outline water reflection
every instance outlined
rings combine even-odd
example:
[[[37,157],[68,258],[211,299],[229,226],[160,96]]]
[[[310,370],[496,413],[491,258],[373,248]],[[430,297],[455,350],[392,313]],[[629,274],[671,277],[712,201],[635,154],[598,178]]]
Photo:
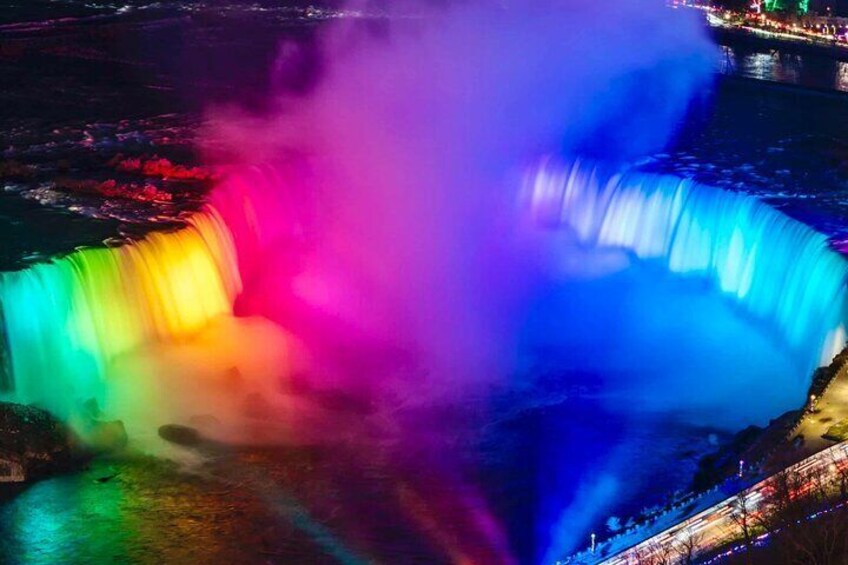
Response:
[[[837,90],[848,91],[848,63],[843,62],[839,61],[841,62],[837,62],[837,67],[835,81],[835,86]]]
[[[822,89],[830,89],[848,92],[848,63],[822,55],[789,53],[776,49],[756,51],[746,47],[722,45],[717,65],[719,74],[739,76],[761,80],[766,80]]]

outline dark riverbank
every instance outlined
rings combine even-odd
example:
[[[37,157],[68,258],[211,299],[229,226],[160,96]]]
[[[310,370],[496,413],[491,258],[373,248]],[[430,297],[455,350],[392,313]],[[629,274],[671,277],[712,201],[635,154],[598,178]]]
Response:
[[[726,75],[793,84],[816,90],[848,91],[848,46],[814,43],[774,37],[768,38],[735,28],[709,28],[720,50],[717,65],[718,73]]]
[[[709,29],[717,44],[758,51],[780,51],[787,54],[824,57],[839,61],[848,61],[848,45],[818,41],[780,37],[767,37],[746,29],[735,27],[714,26]]]

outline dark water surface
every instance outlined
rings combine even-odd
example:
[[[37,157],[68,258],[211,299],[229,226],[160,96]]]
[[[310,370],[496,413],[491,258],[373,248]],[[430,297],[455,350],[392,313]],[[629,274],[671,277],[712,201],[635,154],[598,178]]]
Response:
[[[0,26],[0,157],[0,183],[4,191],[44,205],[42,211],[29,213],[39,207],[11,203],[0,210],[10,220],[0,228],[5,245],[0,255],[0,269],[20,268],[36,259],[102,241],[106,237],[134,236],[176,221],[182,213],[196,208],[207,186],[199,182],[164,180],[160,176],[116,171],[115,156],[160,157],[180,165],[197,164],[198,130],[205,107],[237,101],[249,107],[262,107],[270,86],[269,71],[281,36],[307,41],[320,21],[343,14],[317,8],[307,9],[302,2],[229,3],[153,2],[104,3],[71,1],[6,3],[0,9],[8,23]],[[151,186],[174,197],[169,201],[142,201],[124,198],[103,198],[75,188],[74,183],[95,184],[111,180],[121,185]],[[28,224],[34,216],[56,236],[46,240],[15,237],[14,223]],[[72,217],[76,214],[89,218],[84,229]]]
[[[717,30],[719,53],[718,70],[721,74],[740,76],[760,80],[773,81],[824,90],[848,91],[848,49],[843,46],[830,46],[789,42],[774,42],[739,31]]]

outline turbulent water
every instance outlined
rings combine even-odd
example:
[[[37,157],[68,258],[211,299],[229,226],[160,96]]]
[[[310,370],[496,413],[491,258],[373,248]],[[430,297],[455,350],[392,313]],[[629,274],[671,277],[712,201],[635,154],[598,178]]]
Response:
[[[816,232],[744,196],[643,173],[612,175],[584,164],[562,169],[546,164],[529,181],[531,224],[550,230],[537,241],[566,263],[531,303],[522,340],[522,376],[496,394],[495,407],[463,394],[460,405],[478,415],[442,428],[434,411],[453,414],[456,405],[427,402],[404,408],[386,393],[421,394],[420,384],[399,382],[386,368],[386,349],[344,352],[321,331],[319,354],[345,365],[344,373],[360,381],[342,407],[350,404],[363,387],[380,420],[390,422],[391,452],[413,441],[424,454],[435,448],[453,465],[479,467],[501,481],[483,481],[474,497],[501,492],[524,497],[493,510],[503,520],[519,556],[528,556],[546,547],[545,562],[579,543],[574,536],[599,517],[594,512],[617,509],[647,477],[630,469],[626,488],[623,471],[670,424],[686,436],[707,426],[730,426],[771,415],[776,407],[789,408],[805,393],[803,374],[816,363],[810,356],[841,323],[846,264]],[[156,407],[174,401],[156,390],[167,386],[171,395],[185,395],[167,380],[186,380],[186,373],[160,374],[174,357],[159,352],[162,368],[148,358],[136,379],[162,378],[140,402],[142,386],[128,381],[127,367],[139,367],[138,356],[115,363],[142,345],[194,335],[215,317],[230,314],[244,278],[249,293],[270,273],[278,295],[280,268],[293,256],[298,215],[286,194],[285,175],[269,167],[235,175],[214,190],[208,207],[197,212],[183,230],[155,234],[118,248],[79,251],[58,260],[4,276],[0,288],[10,366],[6,397],[17,401],[38,402],[67,417],[89,397],[114,410],[127,385],[149,428],[151,413],[162,417]],[[297,312],[261,287],[249,311],[270,316],[310,346],[311,324],[321,323],[321,302]],[[328,440],[304,423],[315,419],[315,408],[286,396],[283,420],[286,441]],[[509,561],[509,554],[478,525],[463,532],[478,557],[492,551],[496,561]],[[245,376],[243,362],[261,357],[263,342],[247,338],[233,364]],[[331,427],[345,425],[349,408],[325,409],[319,419]],[[467,512],[489,512],[484,501],[449,510],[464,521]],[[319,372],[297,386],[335,387]],[[198,349],[208,362],[223,342],[213,340]],[[198,400],[194,410],[212,410],[223,419],[220,399],[205,405]],[[267,373],[262,377],[298,383],[302,376]],[[741,379],[711,379],[715,371],[737,371]],[[370,451],[372,430],[353,441]],[[371,347],[356,333],[344,333],[342,339]],[[239,388],[229,388],[228,397],[249,403]],[[757,318],[749,322],[734,309],[734,302]],[[684,276],[693,274],[712,282],[714,290]],[[764,401],[747,407],[749,394],[757,394]],[[473,430],[480,417],[487,423],[482,434]],[[471,488],[452,483],[427,488]],[[654,474],[654,466],[644,461],[643,473]],[[785,281],[780,293],[774,291],[774,280]],[[138,428],[127,409],[119,413]],[[699,392],[684,398],[680,387]],[[365,431],[377,422],[365,419]],[[679,449],[674,440],[663,449]],[[203,385],[211,395],[213,380]]]
[[[85,398],[102,398],[106,366],[118,356],[152,341],[178,338],[196,333],[214,318],[232,311],[232,302],[240,287],[231,237],[212,211],[195,215],[187,227],[172,233],[152,233],[140,242],[115,248],[81,250],[53,262],[40,264],[23,271],[4,274],[0,282],[6,352],[9,356],[7,390],[16,402],[40,404],[67,419]]]
[[[590,165],[558,166],[548,163],[533,177],[528,186],[535,212],[539,220],[555,227],[564,226],[575,232],[580,242],[590,246],[628,250],[641,260],[658,260],[676,275],[704,277],[753,315],[774,326],[790,348],[800,355],[812,355],[807,364],[810,370],[819,364],[827,364],[840,349],[845,340],[846,260],[829,247],[826,237],[803,224],[781,214],[750,197],[706,187],[676,177],[628,173],[605,172]]]

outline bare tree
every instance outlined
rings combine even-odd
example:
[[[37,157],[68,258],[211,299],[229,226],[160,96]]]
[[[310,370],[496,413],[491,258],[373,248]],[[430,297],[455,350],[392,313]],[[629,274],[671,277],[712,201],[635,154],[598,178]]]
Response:
[[[700,547],[704,537],[702,533],[697,532],[690,528],[686,528],[686,530],[679,535],[674,545],[674,549],[681,561],[687,565],[693,564],[694,560],[701,548]]]
[[[832,512],[821,513],[831,506],[834,487],[833,474],[827,469],[815,466],[808,470],[786,469],[773,477],[764,491],[764,497],[757,514],[757,522],[760,527],[774,535],[774,547],[782,562],[809,565],[821,565],[838,562],[840,544],[844,545],[848,531],[843,520],[832,520]]]
[[[733,499],[730,504],[732,511],[730,515],[730,519],[737,527],[742,536],[746,549],[746,553],[750,553],[750,549],[752,545],[754,536],[754,529],[756,524],[755,513],[755,509],[746,492],[744,491],[737,494]]]
[[[776,554],[780,556],[783,562],[800,565],[827,565],[845,562],[845,556],[848,549],[848,522],[843,510],[822,513],[813,519],[805,520],[782,529],[775,537],[772,545]]]
[[[670,565],[674,564],[673,551],[669,544],[662,544],[658,542],[652,542],[646,547],[639,551],[635,557],[637,562],[641,565]]]
[[[757,553],[757,562],[805,565],[827,565],[848,562],[848,508],[844,508],[838,503],[848,500],[848,462],[832,454],[830,461],[817,461],[803,472],[796,467],[787,468],[770,478],[754,492],[737,494],[730,504],[732,512],[728,517],[737,528],[746,546],[745,561],[750,564],[754,558],[752,554]],[[753,542],[761,531],[769,534],[770,543],[756,549]],[[755,506],[752,501],[758,494],[760,499]]]
[[[831,497],[833,482],[833,477],[827,468],[818,465],[813,467],[809,470],[801,474],[802,480],[801,491],[796,495],[803,498],[803,506],[823,507],[827,504]]]
[[[835,480],[838,490],[839,498],[843,501],[848,500],[848,460],[837,456],[832,450],[830,453],[830,461],[829,469],[835,476]]]
[[[755,516],[755,524],[767,532],[772,533],[805,518],[810,508],[811,499],[805,495],[809,489],[805,474],[791,468],[787,468],[770,478],[768,482],[761,490],[763,497]]]

